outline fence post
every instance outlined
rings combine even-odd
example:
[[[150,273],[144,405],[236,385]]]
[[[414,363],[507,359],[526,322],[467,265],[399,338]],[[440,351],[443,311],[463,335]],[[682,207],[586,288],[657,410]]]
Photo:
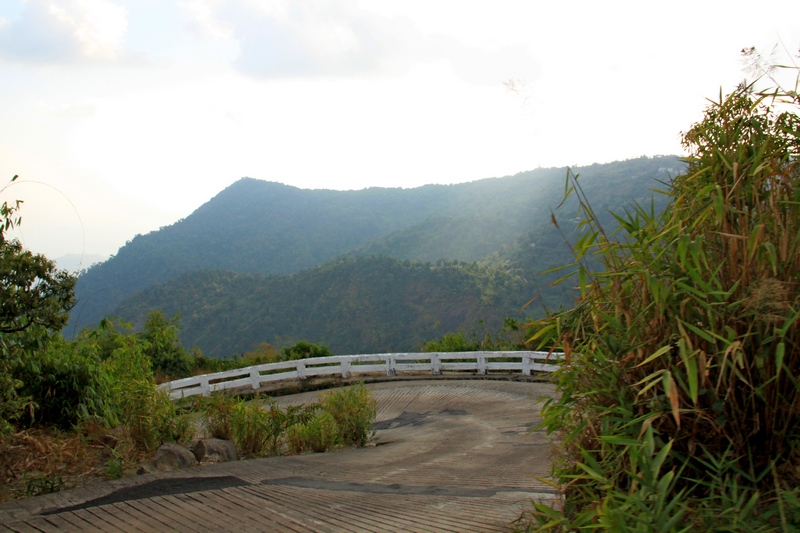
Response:
[[[256,390],[260,387],[260,372],[256,369],[252,369],[250,372],[250,376],[252,387],[255,391]]]
[[[522,374],[526,376],[531,376],[531,354],[526,354],[522,356]]]
[[[387,376],[391,377],[396,376],[395,359],[392,355],[389,355],[387,359]]]
[[[201,381],[200,384],[201,395],[204,396],[209,396],[210,394],[210,387],[209,380],[207,377]]]
[[[477,356],[477,374],[480,375],[485,375],[486,373],[486,357],[481,355]]]
[[[296,365],[296,367],[298,375],[298,379],[303,380],[307,378],[306,371],[306,367],[304,362],[302,361],[298,361]]]
[[[432,375],[441,375],[441,360],[439,354],[431,354]]]
[[[346,378],[350,377],[350,361],[348,360],[342,360],[341,365],[341,372],[342,378]]]

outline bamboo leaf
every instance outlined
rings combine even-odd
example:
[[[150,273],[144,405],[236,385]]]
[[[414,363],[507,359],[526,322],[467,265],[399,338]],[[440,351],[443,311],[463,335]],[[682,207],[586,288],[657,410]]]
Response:
[[[675,419],[676,425],[680,428],[679,400],[677,386],[670,371],[666,371],[662,376],[662,383],[666,393],[669,398],[673,417]]]
[[[785,345],[784,341],[777,344],[776,353],[776,377],[779,376],[782,370],[785,353]]]
[[[671,351],[672,347],[671,345],[664,346],[648,357],[643,361],[633,368],[637,368],[646,364],[654,360]]]

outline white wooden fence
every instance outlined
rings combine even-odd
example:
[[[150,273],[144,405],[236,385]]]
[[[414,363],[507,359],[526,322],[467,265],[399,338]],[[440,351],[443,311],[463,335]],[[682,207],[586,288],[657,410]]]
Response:
[[[421,353],[397,353],[331,356],[257,365],[234,370],[196,376],[163,383],[160,387],[168,392],[173,400],[199,394],[208,395],[216,391],[247,388],[258,390],[267,383],[291,380],[301,380],[316,376],[334,375],[346,378],[356,375],[378,373],[393,377],[400,373],[412,373],[429,372],[433,375],[440,375],[444,372],[469,372],[484,375],[492,371],[515,372],[528,376],[533,372],[554,372],[563,354],[532,351],[497,351],[493,352],[443,352]]]

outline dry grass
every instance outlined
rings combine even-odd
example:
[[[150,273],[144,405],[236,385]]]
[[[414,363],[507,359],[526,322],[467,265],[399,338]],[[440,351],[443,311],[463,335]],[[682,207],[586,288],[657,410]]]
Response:
[[[0,502],[30,497],[98,482],[122,475],[134,474],[136,465],[144,458],[123,435],[120,430],[108,430],[89,424],[77,431],[67,432],[52,428],[39,428],[20,431],[0,441]],[[116,461],[119,469],[107,468]]]

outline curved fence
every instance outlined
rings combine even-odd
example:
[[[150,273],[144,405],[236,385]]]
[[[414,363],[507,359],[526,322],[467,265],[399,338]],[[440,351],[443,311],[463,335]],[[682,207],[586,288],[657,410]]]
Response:
[[[317,376],[335,376],[346,378],[356,375],[379,375],[394,376],[404,373],[428,373],[439,376],[444,372],[456,372],[481,375],[493,372],[519,372],[527,377],[533,372],[553,372],[559,368],[558,364],[563,354],[534,351],[503,351],[499,352],[457,352],[397,353],[332,356],[264,364],[227,371],[190,377],[164,383],[160,387],[168,392],[173,400],[197,394],[208,395],[213,392],[229,389],[247,389],[258,390],[267,384],[275,382],[301,380]]]

